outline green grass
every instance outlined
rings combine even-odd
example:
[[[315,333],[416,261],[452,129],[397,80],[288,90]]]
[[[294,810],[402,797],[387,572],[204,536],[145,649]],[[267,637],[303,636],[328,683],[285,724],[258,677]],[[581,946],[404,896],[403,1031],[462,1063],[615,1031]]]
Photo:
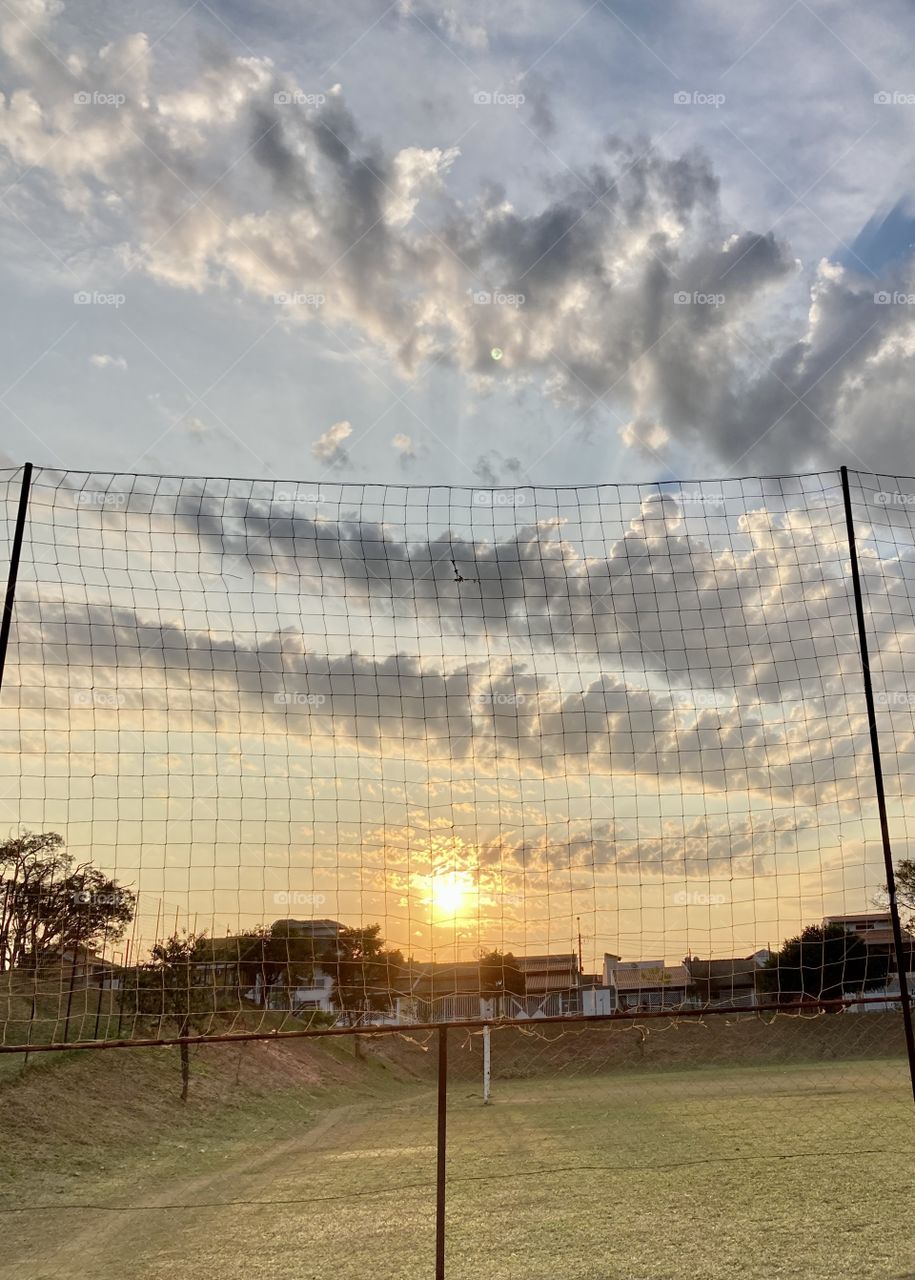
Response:
[[[915,1274],[911,1203],[915,1174],[915,1117],[903,1064],[894,1059],[777,1067],[607,1073],[586,1078],[551,1075],[495,1082],[492,1106],[482,1107],[476,1081],[454,1081],[449,1106],[448,1280],[775,1280],[792,1276],[812,1280],[883,1280]],[[198,1280],[291,1277],[320,1280],[429,1280],[433,1262],[435,1102],[432,1087],[374,1060],[331,1087],[283,1077],[268,1081],[260,1057],[244,1094],[227,1094],[223,1064],[214,1048],[197,1064],[197,1098],[184,1113],[168,1102],[143,1121],[143,1097],[136,1098],[137,1130],[119,1135],[116,1126],[80,1144],[78,1128],[46,1137],[56,1156],[28,1168],[28,1135],[17,1134],[21,1189],[3,1203],[32,1206],[27,1213],[3,1214],[0,1276],[42,1280],[64,1275],[106,1280],[161,1280],[186,1271]],[[155,1092],[154,1072],[175,1072],[168,1050],[150,1050],[142,1060],[120,1051],[92,1057],[112,1059],[102,1097],[135,1061],[146,1090]],[[55,1106],[52,1071],[27,1085]],[[339,1071],[352,1071],[352,1057],[335,1047]],[[57,1071],[61,1089],[73,1066]]]

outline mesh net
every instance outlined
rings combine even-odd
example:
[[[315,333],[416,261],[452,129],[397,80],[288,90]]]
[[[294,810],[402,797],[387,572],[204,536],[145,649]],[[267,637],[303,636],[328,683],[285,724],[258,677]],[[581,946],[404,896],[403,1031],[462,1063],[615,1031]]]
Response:
[[[29,1147],[37,1189],[16,1229],[13,1257],[41,1248],[103,1275],[157,1275],[159,1244],[223,1276],[254,1255],[294,1266],[306,1214],[314,1274],[427,1276],[433,1263],[436,1043],[447,1025],[449,1274],[540,1277],[734,1275],[895,1276],[905,1265],[889,1208],[912,1161],[910,1086],[840,476],[506,490],[275,483],[41,471],[34,474],[0,707],[0,803],[5,820],[0,928],[0,1041],[8,1054],[70,1044],[132,1044],[131,1075],[156,1127],[186,1148],[221,1148],[218,1110],[232,1103],[233,1140],[258,1142],[210,1177],[139,1189],[132,1209],[113,1180],[77,1229],[67,1217],[63,1174]],[[915,481],[852,474],[849,480],[902,924],[915,914],[908,832],[915,720],[908,680],[915,644]],[[97,1054],[79,1081],[112,1179],[119,1166],[116,1054]],[[140,1043],[191,1040],[183,1058],[205,1121],[155,1112],[163,1056]],[[48,1100],[33,1075],[17,1095],[26,1125],[41,1124]],[[2,480],[8,569],[21,473]],[[344,1089],[348,1102],[323,1125],[307,1124]],[[205,1044],[205,1039],[288,1036],[277,1043]],[[200,1234],[201,1216],[223,1208],[220,1230]],[[906,928],[902,964],[915,969]]]
[[[6,1044],[380,1023],[543,1016],[890,997],[894,966],[840,483],[837,473],[755,480],[508,490],[268,483],[41,471],[32,484],[2,705],[0,760],[9,833],[5,870]],[[851,479],[896,849],[907,853],[906,777],[914,730],[906,677],[913,632],[911,504],[900,480]],[[5,475],[7,529],[19,497],[19,474]],[[770,956],[811,925],[815,930],[774,969]]]

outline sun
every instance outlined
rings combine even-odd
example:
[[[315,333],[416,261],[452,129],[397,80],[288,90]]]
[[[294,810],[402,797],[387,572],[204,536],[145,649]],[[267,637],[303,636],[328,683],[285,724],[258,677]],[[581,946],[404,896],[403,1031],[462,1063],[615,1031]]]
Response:
[[[434,874],[431,881],[431,894],[432,906],[438,915],[446,917],[455,917],[462,914],[471,887],[467,876],[457,872]]]

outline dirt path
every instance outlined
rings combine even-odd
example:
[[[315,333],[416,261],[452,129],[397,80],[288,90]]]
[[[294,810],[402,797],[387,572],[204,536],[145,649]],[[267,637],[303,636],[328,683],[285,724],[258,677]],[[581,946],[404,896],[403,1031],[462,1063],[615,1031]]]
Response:
[[[414,1134],[427,1102],[362,1102],[332,1108],[301,1133],[259,1149],[255,1144],[242,1154],[212,1151],[213,1162],[205,1172],[183,1177],[179,1169],[157,1170],[153,1179],[138,1159],[136,1184],[84,1183],[68,1201],[47,1201],[47,1209],[2,1215],[4,1243],[0,1269],[2,1280],[49,1280],[53,1277],[91,1277],[96,1280],[156,1280],[186,1269],[198,1280],[264,1277],[343,1277],[372,1274],[371,1257],[384,1244],[376,1239],[379,1217],[391,1224],[408,1204],[415,1223],[431,1214],[433,1144],[405,1145],[397,1134]],[[384,1214],[378,1215],[379,1202],[387,1202]]]

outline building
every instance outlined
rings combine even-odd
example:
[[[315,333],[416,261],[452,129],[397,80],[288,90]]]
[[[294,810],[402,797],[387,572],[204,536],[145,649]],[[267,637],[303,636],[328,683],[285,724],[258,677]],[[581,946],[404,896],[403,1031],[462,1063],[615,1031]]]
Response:
[[[716,960],[703,960],[697,957],[687,957],[684,963],[689,974],[692,996],[700,1006],[742,1008],[754,1007],[758,1004],[757,987],[757,974],[768,958],[770,953],[764,949],[748,957]]]
[[[891,912],[887,911],[828,916],[823,919],[823,926],[842,925],[848,933],[855,935],[862,941],[871,955],[887,957],[889,972],[895,975],[898,970]],[[915,937],[906,929],[902,929],[907,971],[915,967]]]
[[[118,989],[122,983],[124,971],[123,967],[83,946],[70,946],[61,949],[43,959],[40,966],[40,979],[43,987],[57,986],[61,989]]]
[[[447,1021],[486,1018],[532,1018],[573,1014],[581,1011],[580,975],[577,956],[573,953],[517,957],[499,976],[482,960],[417,964],[412,962],[406,966],[397,1001],[398,1017],[401,1022]]]
[[[604,958],[604,987],[616,990],[616,1008],[622,1011],[629,1010],[675,1009],[687,1004],[691,982],[689,971],[684,964],[668,964],[664,959],[623,963],[618,956],[607,953]]]
[[[517,1012],[507,1016],[557,1016],[581,1012],[581,995],[579,962],[576,953],[561,953],[557,955],[539,955],[519,957],[517,961],[524,978],[523,1012],[519,1005],[519,997],[513,997]]]

